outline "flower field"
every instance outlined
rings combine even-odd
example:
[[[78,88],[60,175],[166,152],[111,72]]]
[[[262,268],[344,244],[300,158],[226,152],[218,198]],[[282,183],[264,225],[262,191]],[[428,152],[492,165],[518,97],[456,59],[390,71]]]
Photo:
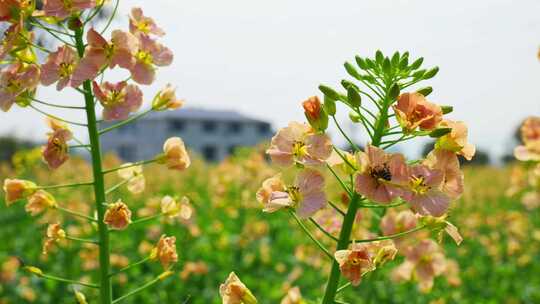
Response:
[[[179,260],[174,277],[133,297],[130,303],[221,303],[217,288],[231,270],[235,271],[261,303],[279,303],[290,288],[298,286],[307,304],[323,295],[321,284],[329,271],[325,258],[302,232],[296,228],[294,220],[286,212],[270,215],[262,212],[254,196],[262,180],[278,171],[263,161],[261,150],[246,150],[218,165],[211,165],[195,159],[189,171],[179,174],[154,165],[145,168],[146,188],[143,193],[134,195],[122,188],[116,195],[123,198],[138,217],[158,212],[160,199],[166,195],[186,196],[191,201],[181,217],[173,219],[162,218],[131,226],[126,230],[111,236],[113,270],[142,259],[162,234],[176,236]],[[448,238],[443,239],[445,255],[458,263],[437,279],[431,293],[421,293],[414,282],[399,283],[392,281],[392,272],[403,260],[398,257],[380,270],[370,273],[359,286],[344,290],[340,295],[345,303],[538,303],[540,296],[540,227],[539,209],[527,210],[517,198],[508,197],[505,192],[511,185],[511,168],[465,167],[465,191],[451,216],[465,240],[458,247]],[[96,268],[96,249],[71,242],[62,244],[46,257],[40,253],[47,221],[61,221],[69,234],[83,237],[94,228],[90,225],[50,210],[36,220],[19,208],[3,208],[0,251],[1,271],[0,303],[73,303],[75,298],[72,287],[61,283],[37,279],[22,270],[21,262],[30,261],[41,269],[59,276],[92,281],[91,270]],[[20,153],[14,170],[3,163],[0,178],[16,175],[43,183],[53,178],[60,183],[74,179],[83,181],[91,175],[91,168],[85,161],[74,159],[52,174],[32,153]],[[154,262],[130,269],[127,276],[118,276],[113,283],[117,290],[126,291],[152,279],[162,266]],[[54,192],[59,204],[83,212],[89,207],[85,203],[90,193],[90,189],[60,189]],[[121,164],[113,155],[106,158],[108,167]],[[362,213],[358,221],[361,226],[371,215]],[[90,304],[95,296],[90,289],[86,295]],[[107,182],[113,184],[121,179],[116,177]],[[317,235],[315,226],[308,227]]]

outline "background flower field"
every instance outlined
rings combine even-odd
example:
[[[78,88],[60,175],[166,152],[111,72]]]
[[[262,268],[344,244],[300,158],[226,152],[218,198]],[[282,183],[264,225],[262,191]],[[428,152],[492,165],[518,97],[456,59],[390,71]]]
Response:
[[[195,159],[189,170],[180,173],[167,170],[157,165],[145,166],[146,190],[137,196],[122,188],[110,198],[122,197],[136,215],[144,216],[158,212],[161,197],[172,194],[189,197],[190,204],[179,219],[162,218],[131,226],[121,234],[112,233],[111,240],[113,269],[119,269],[147,254],[162,233],[176,236],[179,260],[175,277],[132,297],[128,303],[220,303],[217,287],[233,269],[258,298],[260,303],[278,303],[292,286],[298,286],[308,304],[322,296],[321,278],[329,272],[329,265],[324,262],[324,256],[296,226],[295,222],[286,212],[270,215],[262,212],[254,194],[262,181],[278,171],[266,162],[262,148],[243,151],[219,164],[211,164]],[[537,209],[527,211],[518,198],[506,195],[511,183],[512,168],[465,166],[465,192],[451,213],[452,222],[458,227],[465,240],[458,247],[448,238],[442,239],[447,257],[458,261],[459,274],[451,267],[444,276],[437,278],[433,290],[426,294],[419,292],[415,283],[395,283],[391,281],[391,270],[401,263],[402,256],[380,270],[370,273],[360,286],[348,289],[341,293],[343,302],[351,303],[540,303],[540,217]],[[91,247],[81,249],[78,243],[68,243],[45,257],[40,251],[46,224],[63,215],[50,210],[35,220],[20,208],[6,208],[2,200],[0,239],[0,303],[75,303],[74,292],[68,285],[33,278],[20,269],[24,261],[31,261],[35,266],[64,277],[79,278],[84,281],[96,266],[97,251]],[[60,169],[50,172],[41,162],[40,153],[31,150],[17,153],[13,162],[0,165],[0,181],[12,175],[42,183],[53,180],[61,184],[68,181],[85,181],[91,177],[91,166],[82,159],[73,158]],[[115,291],[125,292],[154,277],[161,267],[158,263],[147,263],[128,270],[129,280],[122,274],[114,279]],[[59,204],[84,213],[92,194],[90,189],[55,189],[54,194]],[[95,228],[72,217],[63,217],[63,226],[70,235],[83,235]],[[114,167],[122,163],[110,154],[105,159],[105,166]],[[364,209],[357,220],[359,226],[372,217]],[[112,185],[120,180],[112,175],[106,182]],[[90,304],[94,295],[88,290],[87,296]],[[327,185],[328,192],[340,187]]]

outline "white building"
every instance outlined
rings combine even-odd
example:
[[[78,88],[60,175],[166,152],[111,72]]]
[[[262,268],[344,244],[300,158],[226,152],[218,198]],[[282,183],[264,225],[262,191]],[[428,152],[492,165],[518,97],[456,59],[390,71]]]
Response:
[[[181,137],[187,145],[188,150],[198,153],[209,161],[220,161],[233,152],[236,147],[253,146],[272,137],[271,125],[267,122],[247,117],[234,111],[217,111],[192,108],[183,108],[175,111],[154,112],[132,123],[104,134],[102,138],[102,152],[114,152],[125,161],[134,161],[151,159],[157,154],[162,152],[163,143],[168,138],[175,136]],[[113,125],[109,123],[101,127]]]

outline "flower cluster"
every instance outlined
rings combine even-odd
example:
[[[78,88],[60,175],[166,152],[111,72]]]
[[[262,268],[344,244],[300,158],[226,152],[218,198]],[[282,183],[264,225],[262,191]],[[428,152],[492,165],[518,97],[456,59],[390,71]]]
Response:
[[[459,244],[462,239],[455,226],[446,220],[452,202],[462,195],[464,182],[458,156],[470,160],[475,154],[475,147],[468,142],[468,131],[465,123],[447,118],[453,107],[432,103],[426,98],[432,91],[431,87],[402,93],[401,91],[421,81],[434,77],[439,68],[421,69],[423,58],[409,64],[409,54],[396,53],[390,58],[377,51],[375,59],[356,57],[357,67],[349,63],[344,64],[347,72],[366,87],[369,92],[350,81],[344,79],[341,83],[346,92],[342,93],[322,84],[319,88],[324,93],[324,102],[314,95],[301,103],[308,123],[292,122],[273,137],[267,153],[275,164],[286,170],[264,180],[256,195],[265,212],[273,212],[287,208],[303,229],[322,251],[335,261],[323,303],[333,303],[337,290],[334,281],[339,279],[339,271],[354,286],[359,284],[363,275],[376,269],[395,257],[398,252],[406,257],[406,261],[400,268],[400,278],[417,279],[423,292],[432,288],[433,278],[444,273],[446,261],[436,242],[427,238],[405,237],[421,230],[431,231],[440,241],[444,231]],[[422,159],[409,160],[401,153],[392,153],[387,150],[396,144],[427,135],[435,140],[434,149]],[[368,235],[370,239],[355,239],[357,211],[362,208],[384,210],[381,223],[382,237],[368,231],[359,234]],[[343,129],[336,116],[338,102],[350,110],[349,117],[352,122],[361,125],[369,139],[362,150]],[[334,254],[315,238],[303,223],[308,218],[323,235],[337,242]],[[327,132],[329,121],[333,121],[337,129],[349,145],[349,149],[343,150],[333,144]],[[331,231],[316,222],[321,220],[316,212],[329,208],[336,209],[331,216]],[[344,212],[338,204],[332,203],[336,185],[339,189],[339,200],[348,208]],[[292,168],[298,168],[294,182],[287,182]],[[325,169],[330,171],[334,183],[326,179]],[[396,214],[394,208],[409,208]],[[368,97],[371,105],[365,104],[362,97]],[[335,236],[332,231],[339,231],[339,237]]]

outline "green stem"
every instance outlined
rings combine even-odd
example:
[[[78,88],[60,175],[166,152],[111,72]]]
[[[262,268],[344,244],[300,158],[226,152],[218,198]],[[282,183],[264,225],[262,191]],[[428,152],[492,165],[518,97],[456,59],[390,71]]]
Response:
[[[352,196],[352,194],[348,187],[347,187],[341,179],[333,169],[330,165],[327,164],[327,167],[338,181],[343,189],[346,191],[349,196]]]
[[[360,197],[355,193],[352,197],[349,205],[348,210],[343,222],[336,250],[343,250],[348,247],[352,229],[358,208]],[[331,271],[328,280],[322,304],[334,304],[335,298],[337,291],[340,279],[341,274],[339,264],[334,258],[333,261]]]
[[[309,218],[310,221],[324,234],[331,239],[337,242],[338,240],[338,239],[325,229],[315,220],[313,218]]]
[[[128,266],[122,268],[117,271],[111,273],[109,276],[113,276],[125,271],[126,271],[131,268],[137,266],[146,262],[150,260],[150,257],[147,257],[141,260],[128,265]]]
[[[59,206],[55,206],[54,208],[67,214],[77,217],[83,218],[92,222],[97,222],[97,220],[96,219],[81,213],[64,208]]]
[[[340,214],[343,216],[345,216],[345,212],[342,211],[337,205],[330,201],[328,201],[328,204],[335,210]]]
[[[55,185],[43,186],[39,186],[38,189],[51,189],[66,188],[70,188],[82,186],[91,186],[95,183],[91,182],[83,182],[81,183],[65,184]]]
[[[400,202],[391,204],[383,205],[385,204],[360,204],[359,207],[362,208],[376,208],[374,209],[381,208],[388,208],[400,206],[406,203],[403,201]]]
[[[385,240],[393,239],[397,238],[416,232],[425,228],[427,226],[423,225],[413,229],[399,233],[382,237],[373,238],[369,239],[357,240],[350,241],[350,243],[364,243],[380,241]]]
[[[316,239],[302,222],[300,218],[298,217],[293,209],[288,210],[298,224],[305,233],[329,258],[333,260],[334,258],[332,254]]]
[[[91,284],[63,278],[46,274],[42,274],[38,276],[49,280],[60,282],[72,284],[75,284],[87,287],[99,289],[99,286],[95,284]]]
[[[164,213],[160,213],[158,214],[141,218],[138,219],[132,222],[131,225],[139,224],[145,222],[150,221],[154,219],[156,219],[164,215],[162,214]]]
[[[121,166],[114,168],[106,170],[105,170],[101,173],[106,174],[113,172],[127,168],[146,164],[153,163],[157,161],[157,159],[153,159],[149,160],[136,162],[128,165]]]
[[[137,288],[118,298],[111,302],[114,304],[118,303],[135,294],[140,292],[149,287],[157,283],[163,279],[161,275],[143,285],[142,286]]]
[[[86,108],[87,107],[75,106],[68,106],[55,104],[42,101],[35,98],[32,98],[32,100],[38,103],[48,106],[57,108],[70,109],[76,109],[85,110]]]
[[[341,127],[338,122],[334,115],[332,115],[332,118],[335,124],[340,132],[349,143],[355,152],[360,150],[356,144],[351,140]]]
[[[99,242],[94,240],[84,239],[70,236],[66,236],[66,239],[70,240],[84,243],[88,243],[92,244],[99,245]]]
[[[351,286],[351,283],[349,282],[345,284],[337,289],[336,293],[339,293],[350,286]]]
[[[99,132],[100,135],[102,135],[115,129],[123,126],[132,122],[133,121],[138,119],[153,111],[153,109],[151,108],[149,109],[144,111],[140,113],[130,117],[127,119],[110,127],[104,129],[100,131]]]
[[[87,127],[87,124],[77,122],[73,122],[56,116],[48,113],[44,111],[37,108],[31,104],[29,104],[29,107],[46,116],[63,122],[74,125],[78,126]]]
[[[104,221],[105,208],[102,204],[106,202],[104,176],[102,172],[101,149],[94,105],[94,97],[92,91],[91,81],[86,79],[83,84],[88,126],[88,130],[91,147],[92,165],[94,180],[94,188],[95,202],[98,220],[99,250],[99,261],[100,265],[99,269],[100,275],[100,299],[99,303],[104,304],[112,304],[112,289],[111,280],[109,276],[110,270],[109,233],[108,228]],[[85,46],[83,40],[84,29],[80,28],[75,31],[76,44],[79,57],[82,58],[85,52]]]

